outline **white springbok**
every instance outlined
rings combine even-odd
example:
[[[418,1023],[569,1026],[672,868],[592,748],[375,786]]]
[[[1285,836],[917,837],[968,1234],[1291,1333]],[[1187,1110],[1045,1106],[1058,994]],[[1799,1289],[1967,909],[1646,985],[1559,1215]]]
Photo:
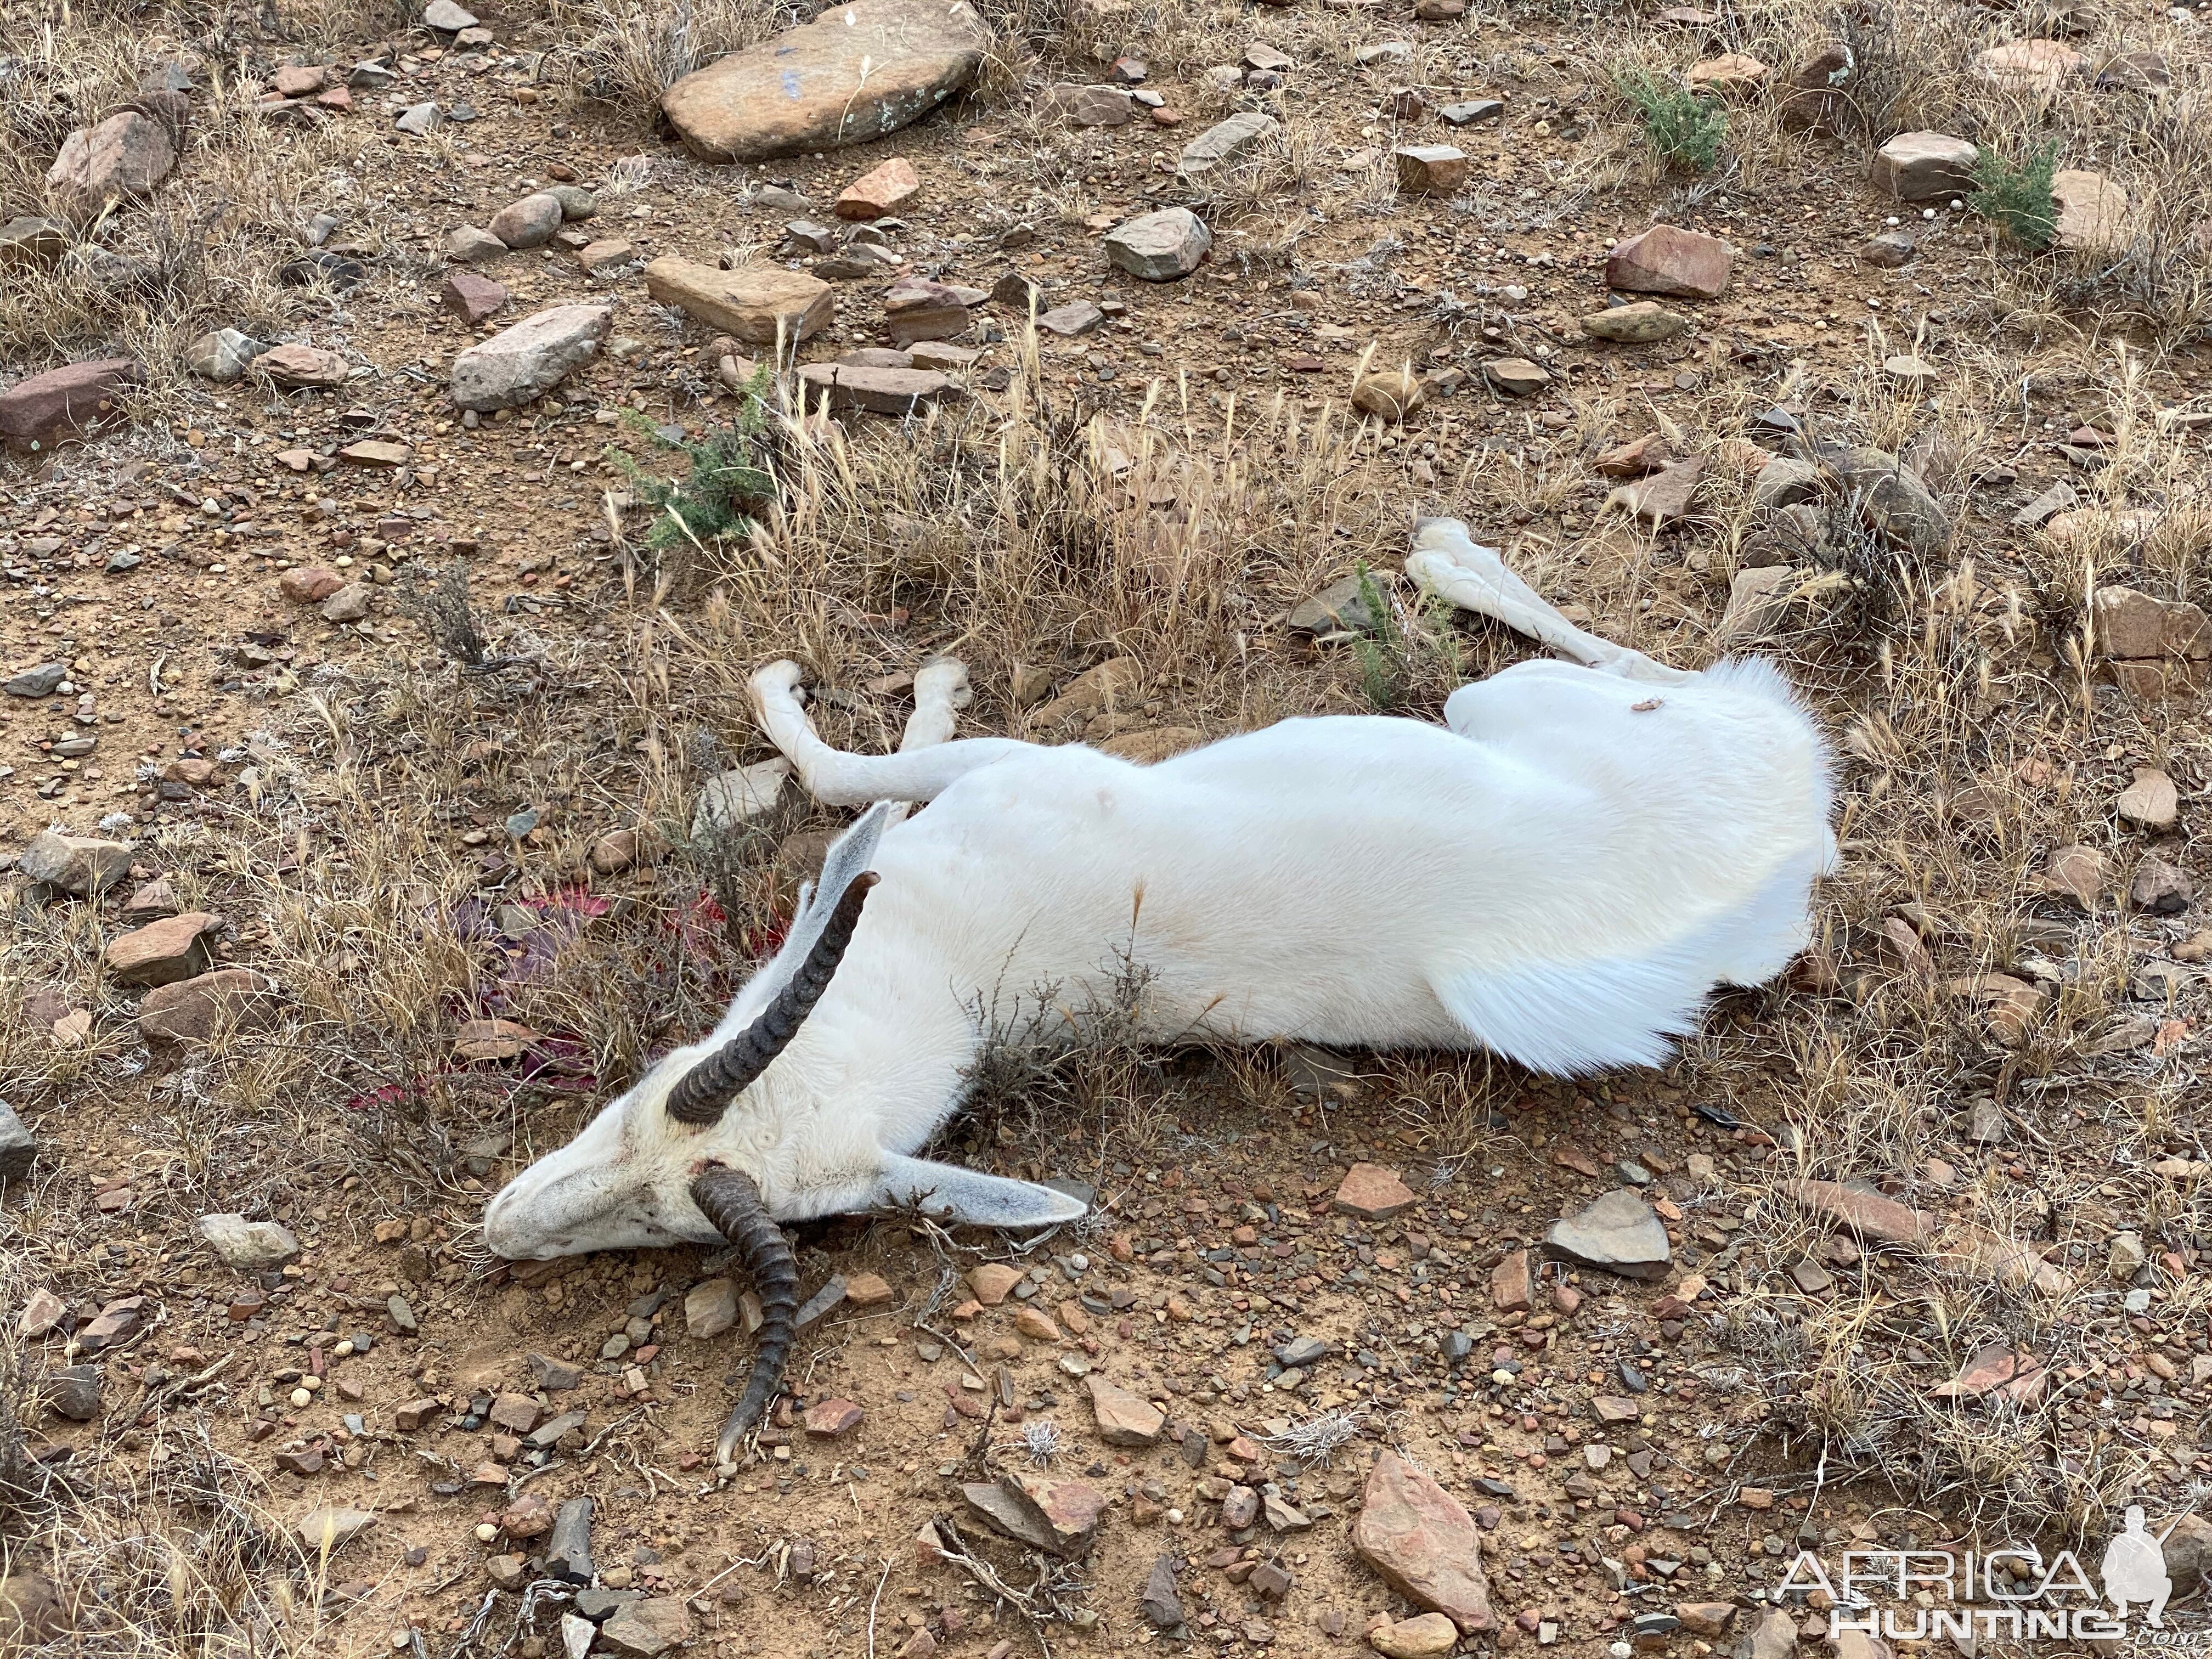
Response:
[[[1293,719],[1143,767],[1085,746],[950,738],[966,677],[957,663],[925,667],[902,751],[876,757],[835,751],[815,735],[798,699],[799,666],[777,662],[751,681],[761,726],[820,801],[872,806],[835,845],[782,949],[745,987],[710,1036],[671,1053],[568,1146],[528,1167],[493,1200],[484,1224],[491,1249],[515,1259],[731,1237],[743,1247],[768,1316],[750,1383],[720,1441],[724,1461],[775,1393],[790,1335],[797,1273],[776,1222],[904,1204],[979,1225],[1027,1229],[1078,1218],[1084,1206],[1060,1192],[919,1157],[961,1103],[998,995],[1051,985],[1078,1003],[1134,963],[1149,977],[1143,1012],[1152,1036],[1243,1043],[1287,1039],[1354,1049],[1486,1049],[1557,1075],[1662,1063],[1717,985],[1758,985],[1803,946],[1811,884],[1833,860],[1828,758],[1816,726],[1775,666],[1755,659],[1679,672],[1575,628],[1453,520],[1421,523],[1406,569],[1421,589],[1519,630],[1574,660],[1523,662],[1449,696],[1443,727],[1389,716]]]

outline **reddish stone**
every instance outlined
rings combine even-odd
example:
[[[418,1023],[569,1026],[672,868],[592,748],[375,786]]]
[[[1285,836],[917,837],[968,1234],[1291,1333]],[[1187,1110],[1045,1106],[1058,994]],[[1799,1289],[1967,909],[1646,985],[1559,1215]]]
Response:
[[[1380,1454],[1365,1485],[1362,1509],[1351,1533],[1353,1548],[1392,1589],[1419,1607],[1449,1616],[1464,1634],[1495,1629],[1480,1559],[1480,1534],[1471,1516],[1437,1481],[1387,1449]]]
[[[1510,1252],[1491,1273],[1491,1291],[1494,1305],[1501,1311],[1525,1310],[1533,1304],[1534,1289],[1528,1250]]]
[[[158,987],[142,1000],[138,1012],[139,1033],[150,1043],[206,1042],[226,1024],[241,1030],[263,1028],[274,1019],[278,1001],[272,983],[249,969],[234,968],[203,974],[194,979]]]
[[[1921,1244],[1933,1237],[1938,1227],[1935,1218],[1895,1200],[1829,1182],[1808,1180],[1792,1183],[1784,1189],[1797,1204],[1842,1226],[1859,1237],[1899,1244]]]
[[[2045,1374],[2043,1361],[2031,1353],[2015,1353],[2004,1342],[1987,1345],[1970,1358],[1952,1379],[1929,1390],[1932,1397],[1948,1400],[1978,1398],[2000,1389],[2014,1399],[2033,1399],[2040,1395]]]
[[[1165,1424],[1165,1415],[1147,1400],[1094,1372],[1085,1379],[1101,1437],[1109,1446],[1144,1448],[1157,1444]]]
[[[66,137],[46,178],[52,198],[80,220],[89,220],[112,202],[147,196],[178,161],[175,127],[182,124],[130,108],[115,113],[94,127],[76,130]]]
[[[1617,290],[1702,299],[1715,298],[1726,289],[1732,268],[1733,249],[1722,239],[1662,223],[1616,246],[1608,255],[1605,271],[1607,286]]]
[[[447,270],[440,288],[440,302],[447,311],[473,327],[495,313],[507,303],[510,295],[503,285],[462,267],[453,267]]]
[[[839,196],[833,207],[838,218],[853,221],[868,221],[890,216],[904,209],[918,197],[921,186],[915,166],[902,158],[892,158],[860,178]]]
[[[866,1412],[855,1403],[844,1399],[830,1399],[806,1407],[804,1421],[805,1431],[811,1437],[825,1439],[838,1438],[857,1427],[865,1420]]]
[[[84,361],[27,377],[0,395],[0,441],[20,452],[36,452],[73,433],[91,429],[115,413],[124,391],[144,383],[145,372],[137,359],[122,357]]]
[[[1674,453],[1664,434],[1655,431],[1622,443],[1600,454],[1592,465],[1601,475],[1618,478],[1638,478],[1663,469],[1683,459]]]
[[[1050,1540],[1054,1553],[1071,1560],[1086,1555],[1094,1542],[1107,1504],[1103,1494],[1083,1482],[1022,1471],[1002,1477],[1001,1487],[1018,1509]]]
[[[1378,1221],[1389,1218],[1410,1207],[1417,1200],[1394,1171],[1363,1162],[1353,1165],[1342,1181],[1334,1200],[1336,1207],[1370,1220]]]
[[[555,1518],[555,1512],[550,1502],[541,1494],[526,1492],[500,1513],[499,1523],[510,1538],[528,1539],[541,1536],[551,1529]]]
[[[283,573],[279,579],[279,589],[287,599],[297,604],[319,604],[345,585],[345,579],[337,571],[327,567],[312,566],[297,568]]]
[[[878,1305],[891,1300],[894,1293],[889,1283],[879,1275],[872,1273],[859,1273],[848,1277],[845,1300],[853,1306],[860,1307]]]
[[[803,365],[799,373],[802,392],[810,404],[824,404],[834,411],[862,411],[906,416],[941,400],[957,400],[960,390],[945,374],[929,370],[823,363]]]
[[[983,1263],[970,1270],[967,1278],[978,1302],[986,1307],[1000,1305],[1024,1276],[1022,1271],[1003,1263]]]
[[[100,1313],[76,1334],[84,1352],[92,1353],[122,1342],[135,1335],[144,1323],[146,1297],[138,1296],[114,1300],[104,1306]]]
[[[105,958],[108,971],[121,984],[157,987],[190,979],[205,971],[210,964],[206,935],[222,927],[222,918],[210,912],[189,912],[155,921],[115,938],[106,949]]]

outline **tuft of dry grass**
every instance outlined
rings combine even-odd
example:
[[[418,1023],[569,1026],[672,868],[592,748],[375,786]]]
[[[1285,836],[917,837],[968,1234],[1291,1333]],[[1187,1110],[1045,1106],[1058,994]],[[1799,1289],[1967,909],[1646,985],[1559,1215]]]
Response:
[[[757,44],[806,19],[809,10],[787,0],[675,0],[674,4],[655,4],[647,0],[561,0],[552,10],[569,44],[563,54],[576,94],[586,100],[627,111],[648,127],[657,118],[660,96],[674,82],[724,56]]]

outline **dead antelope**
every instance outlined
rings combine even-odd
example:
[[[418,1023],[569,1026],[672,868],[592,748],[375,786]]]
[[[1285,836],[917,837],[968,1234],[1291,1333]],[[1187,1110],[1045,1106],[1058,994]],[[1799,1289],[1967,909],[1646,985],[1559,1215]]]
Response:
[[[948,741],[966,677],[957,663],[924,668],[902,750],[877,757],[832,750],[810,729],[791,662],[763,668],[751,682],[761,725],[819,800],[872,806],[835,846],[782,950],[746,986],[711,1036],[669,1054],[567,1146],[532,1164],[494,1199],[485,1222],[491,1249],[518,1259],[727,1238],[740,1247],[764,1310],[756,1365],[719,1442],[724,1462],[773,1397],[792,1337],[798,1273],[778,1222],[904,1204],[974,1225],[1029,1229],[1075,1219],[1083,1206],[1060,1192],[918,1157],[961,1103],[996,988],[1054,985],[1079,998],[1133,961],[1148,975],[1147,1034],[1232,1043],[1288,1039],[1353,1049],[1486,1049],[1552,1074],[1661,1063],[1717,985],[1763,982],[1802,947],[1811,884],[1832,862],[1828,758],[1815,726],[1774,665],[1755,659],[1677,672],[1575,628],[1451,520],[1422,522],[1406,568],[1423,590],[1520,630],[1573,660],[1524,662],[1450,696],[1443,727],[1386,716],[1292,719],[1143,768],[1080,745],[1042,747],[996,737]],[[1330,911],[1311,901],[1359,871],[1363,902]]]

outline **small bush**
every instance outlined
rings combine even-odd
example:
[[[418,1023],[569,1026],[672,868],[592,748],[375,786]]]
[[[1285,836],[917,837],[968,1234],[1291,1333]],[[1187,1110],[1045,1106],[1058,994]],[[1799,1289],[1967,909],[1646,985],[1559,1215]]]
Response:
[[[2008,161],[1986,148],[1981,151],[1975,174],[1978,188],[1968,199],[1972,209],[1998,226],[2007,237],[2030,249],[2047,247],[2055,231],[2057,213],[2051,191],[2057,155],[2057,140],[2044,143],[2018,164]]]
[[[719,538],[742,533],[750,526],[750,510],[773,495],[776,483],[768,466],[765,444],[767,372],[763,366],[740,401],[738,416],[727,426],[694,440],[672,442],[661,437],[641,415],[631,423],[658,448],[683,454],[687,470],[684,478],[665,478],[646,468],[628,453],[611,445],[608,456],[625,474],[638,501],[653,511],[646,545],[656,553],[686,542],[701,547]]]
[[[1681,87],[1656,78],[1638,66],[1616,71],[1615,87],[1637,109],[1651,147],[1671,167],[1703,174],[1716,164],[1726,131],[1726,116],[1717,103]]]
[[[1397,707],[1405,696],[1407,677],[1405,649],[1389,605],[1364,560],[1358,565],[1358,605],[1365,612],[1364,630],[1350,642],[1359,668],[1364,696],[1378,712],[1389,712]]]

